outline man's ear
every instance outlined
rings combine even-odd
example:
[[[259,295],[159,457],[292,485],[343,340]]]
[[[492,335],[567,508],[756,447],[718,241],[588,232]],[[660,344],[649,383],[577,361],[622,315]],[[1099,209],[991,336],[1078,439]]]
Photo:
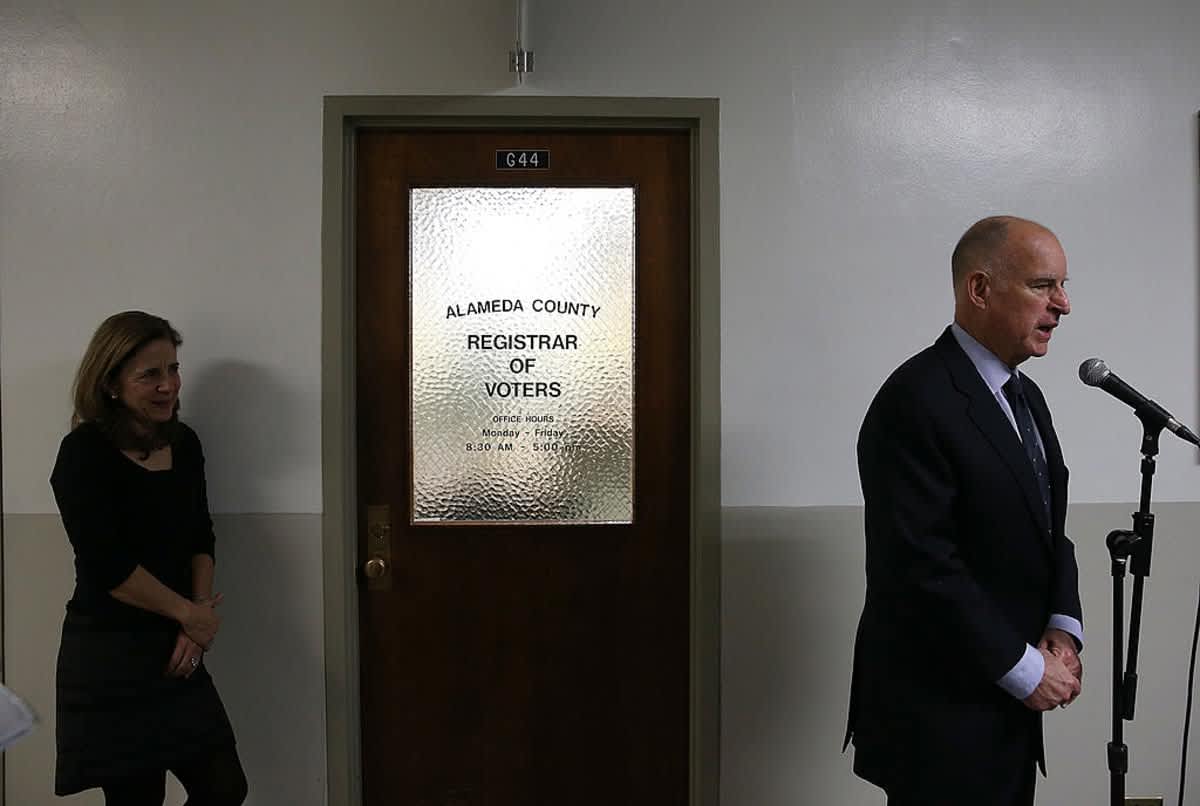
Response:
[[[967,275],[966,282],[966,289],[967,297],[972,306],[982,309],[987,307],[991,289],[991,277],[986,271],[976,270]]]

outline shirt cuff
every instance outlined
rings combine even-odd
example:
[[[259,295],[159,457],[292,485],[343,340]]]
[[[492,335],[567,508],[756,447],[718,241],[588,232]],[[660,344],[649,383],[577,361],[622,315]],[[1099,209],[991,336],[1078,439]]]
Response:
[[[1084,639],[1084,635],[1082,623],[1077,619],[1068,615],[1058,614],[1052,614],[1047,625],[1047,629],[1058,629],[1067,632],[1075,639],[1077,653],[1081,654],[1083,647]]]
[[[1023,656],[1013,668],[997,681],[998,685],[1016,699],[1023,701],[1031,695],[1040,683],[1045,671],[1045,660],[1040,652],[1031,645],[1027,645]]]

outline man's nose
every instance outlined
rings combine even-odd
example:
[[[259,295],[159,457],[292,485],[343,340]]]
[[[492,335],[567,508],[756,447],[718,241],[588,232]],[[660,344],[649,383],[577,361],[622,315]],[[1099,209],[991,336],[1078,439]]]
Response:
[[[1061,315],[1068,315],[1071,309],[1068,295],[1065,289],[1060,288],[1057,292],[1055,296],[1051,298],[1052,303]]]

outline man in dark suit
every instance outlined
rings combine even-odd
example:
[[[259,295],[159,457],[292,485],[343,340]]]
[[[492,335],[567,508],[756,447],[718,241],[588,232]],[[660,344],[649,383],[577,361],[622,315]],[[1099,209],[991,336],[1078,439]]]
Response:
[[[1046,354],[1053,329],[1069,311],[1066,258],[1055,235],[1037,223],[1013,217],[993,217],[978,222],[963,235],[952,256],[955,322],[929,347],[901,365],[880,388],[863,422],[858,443],[859,473],[865,501],[866,597],[856,639],[847,741],[855,744],[854,772],[886,790],[889,806],[1028,806],[1033,803],[1035,764],[1045,772],[1040,713],[1070,703],[1080,692],[1082,625],[1074,547],[1064,534],[1068,475],[1043,394],[1017,367],[1028,358]]]

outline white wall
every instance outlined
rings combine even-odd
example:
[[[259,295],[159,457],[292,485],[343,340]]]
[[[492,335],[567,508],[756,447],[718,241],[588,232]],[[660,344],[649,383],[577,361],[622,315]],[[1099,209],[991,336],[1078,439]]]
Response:
[[[321,138],[323,96],[332,94],[485,93],[508,84],[507,57],[513,24],[511,5],[503,0],[461,0],[457,2],[212,2],[204,4],[11,0],[0,11],[0,126],[0,384],[3,396],[4,512],[55,512],[46,478],[69,414],[69,385],[86,341],[104,315],[135,306],[165,315],[183,332],[184,415],[200,429],[213,466],[210,499],[218,512],[320,512],[320,324]]]
[[[963,229],[981,215],[1007,211],[1040,219],[1059,233],[1070,257],[1074,312],[1055,336],[1050,357],[1028,367],[1052,399],[1078,502],[1128,501],[1137,495],[1137,422],[1118,404],[1074,379],[1079,360],[1096,354],[1192,424],[1200,420],[1197,374],[1197,112],[1200,100],[1200,6],[1180,0],[1034,2],[844,0],[840,3],[689,0],[529,0],[529,29],[538,71],[518,90],[504,71],[513,4],[502,0],[170,3],[9,0],[0,9],[0,382],[5,513],[53,518],[46,476],[68,415],[69,378],[92,328],[111,311],[136,306],[164,313],[184,331],[185,412],[206,438],[215,510],[222,513],[320,513],[320,101],[325,94],[490,93],[715,96],[721,98],[724,505],[791,508],[783,523],[819,526],[816,530],[766,529],[747,509],[729,517],[725,580],[725,797],[728,804],[804,803],[816,791],[842,804],[877,802],[837,758],[809,767],[796,759],[839,738],[850,624],[861,602],[860,536],[852,517],[832,523],[798,508],[859,503],[852,441],[873,390],[901,359],[933,340],[950,315],[948,252]],[[1106,586],[1096,540],[1111,511],[1084,509],[1077,536],[1088,565],[1090,705],[1056,721],[1052,731],[1103,732]],[[9,584],[5,609],[9,676],[45,674],[62,602],[58,587]],[[1164,685],[1139,722],[1139,785],[1163,782],[1178,738],[1178,712],[1165,699],[1177,681],[1178,651],[1146,656],[1144,686]],[[273,525],[236,556],[261,559],[288,552],[290,595],[315,602],[321,593],[316,529],[289,536]],[[1156,582],[1153,616],[1160,636],[1189,633],[1194,565],[1185,551]],[[281,618],[275,608],[254,608],[254,578],[234,575],[244,636],[276,628],[319,651],[322,626],[308,609]],[[238,727],[247,742],[308,741],[324,734],[319,701],[277,717],[263,710]],[[1158,500],[1197,501],[1196,453],[1165,440],[1155,487]],[[1073,744],[1060,769],[1091,780],[1102,751]],[[37,550],[45,522],[6,519],[7,541]],[[232,667],[222,679],[227,701],[253,703],[253,690]],[[1182,540],[1200,519],[1195,507],[1183,507],[1162,541]],[[822,607],[846,617],[824,624],[805,615],[814,589]],[[9,558],[5,581],[56,556],[46,548],[33,564]],[[308,658],[302,685],[319,688],[319,659]],[[775,619],[776,643],[763,639],[763,619]],[[252,743],[245,755],[261,766],[262,747]],[[804,707],[808,690],[822,698],[817,711]],[[775,548],[754,547],[760,526]],[[824,638],[829,653],[800,651]],[[27,763],[46,765],[41,749]]]
[[[531,0],[529,40],[538,60],[531,87],[547,94],[697,95],[721,98],[724,501],[727,506],[852,504],[860,501],[852,450],[859,423],[874,390],[904,357],[933,341],[950,317],[949,253],[962,230],[986,213],[1009,212],[1039,219],[1058,232],[1068,253],[1074,311],[1055,334],[1049,358],[1027,365],[1053,404],[1072,474],[1075,501],[1136,499],[1140,426],[1121,405],[1076,380],[1079,361],[1096,354],[1193,426],[1200,418],[1197,385],[1197,112],[1200,108],[1200,4],[1170,0],[1122,1],[851,0],[828,2],[677,0]],[[1165,444],[1155,490],[1161,500],[1196,500],[1200,474],[1196,453],[1180,444]]]

